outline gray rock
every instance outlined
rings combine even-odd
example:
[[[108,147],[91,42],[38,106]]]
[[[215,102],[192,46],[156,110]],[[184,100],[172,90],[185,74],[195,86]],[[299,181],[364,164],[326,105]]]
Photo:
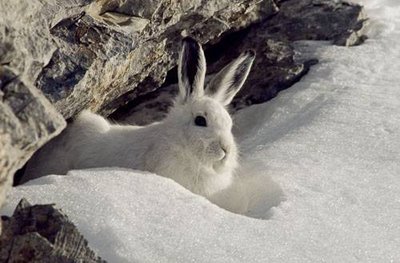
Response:
[[[289,41],[304,40],[328,40],[337,45],[342,45],[349,46],[361,44],[365,38],[363,29],[366,16],[363,9],[360,5],[354,4],[341,0],[283,0],[279,1],[280,12],[270,20],[263,24],[260,30],[267,32],[268,36],[279,37],[281,41],[285,40]]]
[[[182,34],[191,34],[204,43],[217,40],[222,33],[239,29],[277,11],[272,0],[173,0],[114,0],[110,1],[100,0],[72,0],[64,1],[54,0],[46,1],[0,0],[0,50],[7,54],[6,59],[13,71],[42,91],[64,117],[69,118],[85,108],[107,115],[121,105],[115,102],[116,98],[132,90],[139,95],[157,89],[163,82],[168,71],[175,66],[175,59]],[[137,86],[144,82],[145,85]],[[145,84],[150,82],[152,86]]]
[[[6,193],[12,182],[15,171],[23,166],[26,161],[30,158],[32,154],[51,138],[59,133],[65,126],[65,122],[63,118],[45,98],[33,87],[23,82],[6,66],[0,66],[0,208],[3,203]]]
[[[68,263],[75,262],[106,262],[99,257],[88,247],[88,243],[79,232],[71,221],[60,211],[54,208],[53,205],[36,205],[32,206],[24,199],[22,199],[15,211],[12,217],[3,216],[1,220],[4,225],[4,230],[0,237],[0,262],[39,262],[43,263],[62,262]]]
[[[296,54],[291,45],[292,42],[300,40],[330,40],[333,44],[354,45],[361,43],[364,39],[363,30],[365,16],[361,6],[340,1],[322,0],[285,0],[279,6],[280,10],[278,14],[262,23],[252,26],[244,36],[244,41],[238,41],[224,47],[225,53],[214,66],[219,69],[240,51],[251,48],[255,49],[258,55],[248,81],[232,103],[233,110],[237,110],[252,104],[262,103],[271,99],[276,96],[278,92],[291,86],[307,73],[311,65],[318,62],[314,59],[303,62],[295,61]]]
[[[234,99],[231,106],[233,112],[250,105],[267,101],[276,96],[278,92],[291,86],[307,73],[310,67],[318,61],[314,59],[302,62],[295,60],[296,53],[290,44],[294,41],[301,40],[329,40],[338,45],[355,45],[360,43],[364,40],[363,29],[365,18],[362,7],[358,5],[350,4],[341,1],[319,0],[287,0],[279,2],[279,12],[271,18],[240,31],[227,35],[214,45],[206,45],[206,54],[208,65],[208,74],[212,75],[219,70],[246,49],[254,49],[257,54],[252,70],[244,86]],[[165,85],[159,89],[141,96],[131,93],[123,95],[124,101],[131,100],[127,105],[121,108],[110,116],[114,119],[132,124],[143,125],[163,119],[177,91],[176,78],[172,78],[169,85]],[[176,75],[176,71],[171,71],[170,75]]]

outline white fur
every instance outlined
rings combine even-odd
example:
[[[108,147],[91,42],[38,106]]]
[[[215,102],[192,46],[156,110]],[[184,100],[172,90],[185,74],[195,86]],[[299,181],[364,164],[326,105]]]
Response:
[[[63,133],[37,152],[28,164],[25,174],[22,180],[25,181],[48,174],[65,174],[72,169],[80,169],[98,167],[123,167],[149,171],[167,177],[171,178],[193,192],[208,197],[230,185],[234,171],[238,165],[238,150],[231,131],[232,121],[222,102],[210,96],[204,95],[204,92],[189,94],[189,81],[182,77],[182,68],[180,72],[180,92],[185,91],[186,100],[178,99],[165,120],[145,127],[113,125],[102,117],[84,110],[77,118]],[[200,72],[194,79],[194,85],[203,89],[204,77],[204,72]],[[194,118],[199,115],[204,116],[207,121],[207,127],[200,127],[195,125]],[[204,71],[206,67],[203,52],[200,46],[199,59],[197,69]],[[183,41],[183,49],[187,47],[187,42]],[[180,65],[187,65],[180,60]]]

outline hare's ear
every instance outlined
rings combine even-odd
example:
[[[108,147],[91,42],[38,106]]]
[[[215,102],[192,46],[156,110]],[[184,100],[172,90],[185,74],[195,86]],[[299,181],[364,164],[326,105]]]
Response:
[[[243,85],[248,75],[255,57],[255,53],[252,49],[244,52],[236,59],[226,66],[218,73],[213,77],[207,86],[205,90],[206,94],[218,100],[224,105],[228,105]]]
[[[204,82],[206,70],[206,65],[204,53],[200,44],[194,39],[189,37],[185,37],[182,42],[182,49],[180,55],[178,66],[179,96],[182,102],[186,101],[190,98],[200,97],[204,95]]]

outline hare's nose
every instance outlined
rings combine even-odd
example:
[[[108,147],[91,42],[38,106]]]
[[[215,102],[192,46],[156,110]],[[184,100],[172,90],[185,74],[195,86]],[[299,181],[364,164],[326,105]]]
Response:
[[[229,148],[227,145],[221,144],[221,148],[225,154],[226,156],[227,152],[228,154]]]

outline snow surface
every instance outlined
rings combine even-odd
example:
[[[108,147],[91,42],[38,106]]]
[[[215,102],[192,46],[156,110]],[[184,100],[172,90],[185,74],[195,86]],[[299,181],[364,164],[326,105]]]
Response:
[[[261,167],[247,168],[248,174],[260,176],[250,186],[257,185],[256,194],[261,197],[252,208],[258,210],[251,216],[261,216],[267,220],[260,220],[228,212],[193,194],[171,180],[147,173],[113,168],[71,172],[69,176],[48,176],[12,190],[4,213],[10,214],[21,197],[25,196],[33,203],[55,203],[64,210],[87,238],[99,255],[111,262],[400,262],[400,256],[400,5],[399,0],[367,0],[358,2],[366,5],[371,21],[369,29],[370,39],[363,45],[351,48],[337,47],[322,42],[298,42],[299,59],[317,57],[320,61],[301,82],[283,92],[273,101],[243,110],[236,116],[235,132],[240,143],[244,161],[255,164],[261,161]],[[277,186],[273,186],[271,179],[279,184],[286,199],[279,204],[283,197]],[[265,203],[264,196],[275,201]],[[272,203],[280,205],[269,210]],[[259,191],[273,191],[263,195]]]

